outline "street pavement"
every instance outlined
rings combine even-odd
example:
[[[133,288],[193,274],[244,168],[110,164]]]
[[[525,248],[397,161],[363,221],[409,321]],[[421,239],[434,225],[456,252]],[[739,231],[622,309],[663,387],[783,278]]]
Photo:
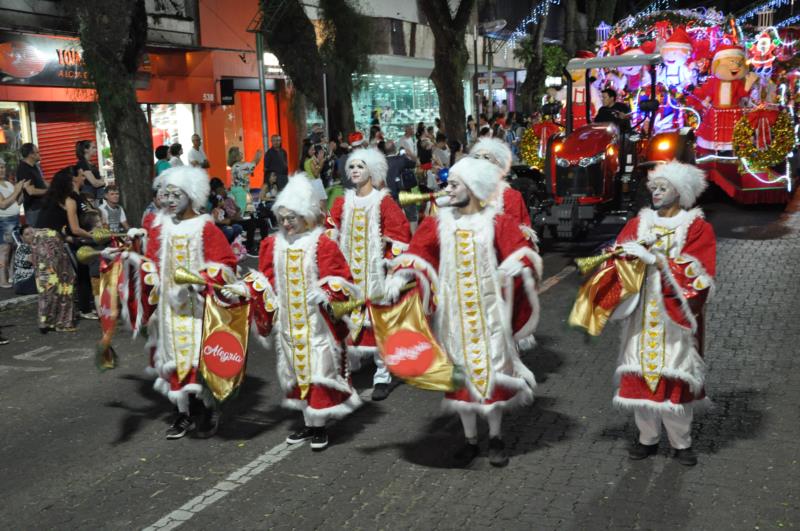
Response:
[[[587,253],[618,230],[618,225],[602,225],[587,242],[546,244],[545,276],[551,278],[542,299],[542,316],[536,348],[522,356],[539,381],[534,404],[506,415],[503,434],[512,459],[507,469],[492,469],[485,456],[486,427],[481,432],[484,454],[468,470],[449,468],[449,455],[463,440],[458,417],[439,412],[440,395],[399,385],[385,402],[366,404],[354,414],[330,427],[330,448],[314,454],[306,444],[288,448],[282,441],[301,422],[299,413],[280,408],[274,353],[252,344],[247,378],[239,396],[226,407],[220,434],[209,440],[163,438],[172,411],[143,374],[143,342],[119,333],[115,343],[121,367],[101,375],[93,367],[93,346],[100,334],[96,322],[82,321],[77,334],[40,335],[35,327],[35,305],[18,305],[0,311],[0,326],[13,343],[0,348],[0,471],[0,521],[6,529],[168,529],[182,525],[187,529],[622,529],[772,529],[800,527],[798,427],[800,387],[798,282],[794,268],[800,261],[800,215],[771,208],[741,207],[716,197],[706,208],[719,236],[717,290],[707,313],[708,392],[716,407],[696,419],[693,434],[700,464],[688,469],[669,457],[666,441],[657,456],[640,462],[629,461],[626,450],[635,436],[631,415],[611,407],[612,379],[619,335],[615,327],[593,340],[567,327],[566,320],[580,280],[569,264],[572,257]],[[355,375],[355,385],[369,397],[370,368]]]

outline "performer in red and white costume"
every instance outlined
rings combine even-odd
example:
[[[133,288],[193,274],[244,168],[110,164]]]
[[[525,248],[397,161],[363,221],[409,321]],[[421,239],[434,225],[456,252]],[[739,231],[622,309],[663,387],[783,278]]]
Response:
[[[507,215],[517,221],[521,230],[537,251],[538,237],[533,229],[527,205],[521,193],[510,186],[505,178],[510,172],[513,155],[507,143],[499,139],[493,138],[481,138],[470,150],[469,155],[474,158],[487,160],[496,166],[501,170],[496,190],[489,199],[489,203],[500,213]]]
[[[630,452],[631,459],[641,459],[657,452],[662,422],[666,429],[670,444],[682,464],[693,465],[697,460],[691,448],[691,424],[695,407],[705,402],[705,364],[703,360],[703,307],[713,287],[716,264],[716,240],[713,229],[698,207],[692,208],[706,186],[703,172],[694,166],[670,161],[651,171],[648,178],[648,187],[652,194],[653,209],[643,208],[637,217],[629,221],[617,238],[617,243],[631,259],[637,258],[647,264],[645,279],[639,294],[626,299],[615,311],[611,319],[623,319],[623,339],[616,372],[618,387],[614,401],[616,405],[633,409],[640,437]]]
[[[415,277],[422,291],[424,304],[431,314],[434,333],[453,363],[462,370],[466,381],[465,388],[444,395],[443,407],[460,415],[467,444],[455,454],[458,464],[466,465],[477,456],[477,415],[487,418],[490,432],[489,461],[496,466],[505,466],[508,460],[501,434],[502,411],[531,403],[535,381],[533,374],[520,360],[519,349],[533,346],[533,334],[539,318],[539,306],[536,288],[542,273],[542,259],[530,248],[515,219],[499,213],[486,202],[495,191],[500,174],[498,167],[484,160],[465,158],[450,168],[447,190],[450,199],[449,206],[441,209],[437,216],[426,218],[416,232],[407,252],[394,261],[393,276],[387,281],[386,300],[396,300],[402,287]]]
[[[395,257],[405,250],[411,238],[409,222],[400,207],[392,198],[384,183],[388,167],[384,155],[375,148],[355,149],[346,160],[346,173],[355,186],[355,190],[347,190],[344,196],[336,199],[327,218],[329,236],[337,242],[349,265],[356,285],[367,299],[379,299],[383,297],[386,272],[386,261]],[[377,351],[375,340],[367,315],[362,308],[352,313],[350,319],[353,328],[348,343],[349,358],[356,368],[360,363],[359,356],[373,356],[376,366],[373,382],[372,400],[382,400],[388,396],[391,377]]]
[[[705,149],[717,151],[732,151],[733,128],[744,112],[742,100],[747,97],[753,84],[759,77],[755,74],[748,74],[745,49],[732,45],[723,45],[715,52],[712,62],[713,75],[701,86],[693,91],[695,98],[695,105],[702,114],[702,121],[697,130],[697,146]]]
[[[190,415],[190,402],[195,402],[203,411],[200,436],[210,436],[216,431],[218,416],[213,399],[198,379],[197,368],[200,356],[203,331],[204,299],[194,287],[175,283],[174,276],[179,266],[201,275],[209,281],[222,284],[235,281],[236,260],[225,237],[208,214],[201,214],[207,202],[209,191],[208,175],[202,170],[189,167],[177,167],[162,173],[166,211],[159,224],[152,224],[148,236],[145,257],[129,252],[129,258],[140,262],[142,278],[142,298],[143,324],[156,318],[157,334],[154,367],[158,375],[154,388],[166,396],[177,407],[178,413],[174,423],[167,431],[167,438],[176,439],[195,429],[195,423]]]
[[[259,273],[251,273],[245,280],[255,306],[254,316],[258,331],[263,337],[269,330],[269,323],[273,325],[272,339],[277,353],[277,373],[284,394],[283,406],[302,411],[305,424],[304,428],[288,437],[286,443],[293,444],[311,439],[311,450],[322,450],[328,446],[326,422],[331,419],[344,417],[361,405],[361,401],[350,380],[344,344],[349,328],[342,321],[334,322],[324,308],[328,303],[361,296],[354,283],[348,265],[338,246],[324,234],[323,228],[317,225],[322,213],[309,178],[302,172],[291,177],[272,207],[280,227],[279,232],[262,241],[259,254]]]

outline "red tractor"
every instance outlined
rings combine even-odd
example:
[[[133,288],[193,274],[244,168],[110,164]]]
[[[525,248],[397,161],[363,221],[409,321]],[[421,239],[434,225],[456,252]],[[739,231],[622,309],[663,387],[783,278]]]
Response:
[[[575,238],[583,236],[591,226],[610,214],[616,214],[626,219],[643,205],[645,189],[639,186],[648,168],[659,161],[675,159],[689,162],[693,160],[694,147],[693,134],[690,129],[650,136],[658,107],[655,85],[651,87],[649,96],[638,102],[638,108],[632,115],[632,125],[622,130],[612,122],[592,123],[591,100],[584,96],[585,109],[579,108],[579,123],[586,124],[574,129],[573,86],[571,71],[582,70],[585,74],[585,95],[590,94],[590,72],[595,69],[611,69],[630,66],[649,66],[651,79],[655,79],[655,67],[661,63],[660,54],[639,54],[570,60],[565,70],[567,101],[565,115],[564,132],[551,136],[548,142],[544,167],[545,181],[550,200],[535,216],[537,225],[547,225],[552,236],[559,238]],[[543,113],[553,114],[553,109],[543,109]]]

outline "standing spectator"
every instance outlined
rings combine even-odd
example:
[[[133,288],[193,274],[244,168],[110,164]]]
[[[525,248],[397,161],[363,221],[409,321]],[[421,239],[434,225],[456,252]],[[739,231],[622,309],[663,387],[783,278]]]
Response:
[[[35,281],[35,271],[32,259],[32,245],[34,240],[35,230],[28,225],[23,225],[20,229],[20,240],[14,255],[14,264],[13,281],[14,293],[18,295],[31,295],[37,292]]]
[[[15,185],[8,181],[6,177],[6,163],[4,158],[0,157],[0,288],[8,288],[13,287],[9,281],[9,262],[11,246],[14,230],[19,226],[19,206],[17,202],[19,196],[22,191],[23,183],[19,182]]]
[[[120,204],[120,191],[116,185],[111,185],[107,187],[105,201],[99,208],[103,224],[109,228],[112,232],[118,232],[127,231],[129,227],[124,209]]]
[[[449,166],[451,167],[462,158],[467,155],[464,152],[463,145],[459,142],[455,140],[450,140],[448,144],[450,155],[450,159]]]
[[[21,159],[17,169],[17,183],[24,183],[23,205],[26,221],[33,226],[37,226],[37,219],[43,204],[43,197],[48,189],[38,165],[40,158],[38,147],[31,143],[25,143],[20,148]]]
[[[157,160],[155,166],[155,176],[159,176],[163,172],[171,167],[169,160],[169,146],[161,145],[155,149],[155,156]]]
[[[37,218],[37,230],[34,238],[32,258],[35,269],[39,294],[38,309],[38,328],[43,334],[53,330],[61,332],[75,332],[75,310],[73,297],[76,275],[64,243],[76,237],[91,238],[90,234],[80,228],[78,221],[78,206],[74,183],[76,171],[74,167],[66,167],[55,174],[42,202],[43,207]],[[66,226],[71,234],[65,235],[63,231]],[[81,172],[79,179],[83,178]]]
[[[320,177],[323,164],[324,164],[324,151],[321,145],[310,145],[307,153],[307,157],[303,165],[303,169],[309,177],[316,179]]]
[[[264,183],[261,189],[256,207],[256,223],[258,226],[262,240],[268,236],[270,229],[277,226],[277,221],[272,211],[272,207],[278,194],[277,177],[273,174],[269,183]]]
[[[442,132],[436,134],[436,141],[432,153],[432,159],[433,165],[437,170],[443,168],[449,167],[450,157],[447,141],[447,136]]]
[[[227,160],[228,165],[231,169],[232,182],[231,193],[238,208],[244,213],[247,203],[247,199],[251,186],[251,181],[255,168],[261,160],[263,153],[261,149],[257,150],[252,161],[247,163],[244,159],[244,154],[240,148],[236,146],[232,146],[229,150]]]
[[[187,159],[190,166],[204,169],[208,169],[210,165],[206,155],[201,148],[201,137],[196,133],[191,136],[192,147],[188,150]]]
[[[75,151],[77,159],[76,166],[79,171],[84,171],[85,180],[82,189],[78,192],[86,195],[93,200],[102,199],[105,192],[105,181],[101,176],[97,167],[91,161],[97,154],[97,149],[96,142],[89,140],[81,140],[76,143]]]
[[[282,140],[279,134],[271,136],[271,146],[268,150],[265,156],[264,167],[264,178],[263,182],[270,182],[269,178],[271,173],[275,174],[277,178],[278,188],[281,189],[288,183],[288,160],[286,151],[281,146]]]
[[[383,134],[379,125],[371,125],[369,132],[369,145],[374,148],[378,143],[384,140]]]
[[[404,134],[399,141],[400,149],[404,151],[404,155],[416,163],[417,161],[417,152],[416,141],[414,137],[414,131],[413,126],[409,124],[404,127]]]
[[[467,119],[466,141],[469,148],[477,141],[478,131],[476,123],[473,117],[470,115]]]
[[[169,160],[170,167],[184,166],[184,163],[180,157],[183,153],[182,146],[180,143],[174,143],[169,148],[170,159]]]
[[[75,238],[84,238],[83,234],[91,235],[91,231],[101,226],[101,213],[95,206],[91,198],[80,192],[89,173],[89,170],[81,170],[74,166],[73,174],[74,198],[76,202],[77,223],[80,233],[74,231],[72,225],[67,225],[67,234],[74,237],[70,243],[70,250],[74,258],[77,250],[82,244]],[[83,264],[74,259],[73,261],[76,265],[77,304],[80,318],[84,319],[95,320],[99,318],[96,310],[95,295],[97,295],[95,287],[99,287],[99,261],[95,260],[88,264]]]

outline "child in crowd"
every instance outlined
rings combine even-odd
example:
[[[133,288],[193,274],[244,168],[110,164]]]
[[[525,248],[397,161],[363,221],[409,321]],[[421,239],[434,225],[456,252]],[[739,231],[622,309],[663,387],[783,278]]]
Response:
[[[115,185],[109,185],[106,189],[105,202],[99,208],[102,218],[102,223],[106,226],[113,232],[120,232],[129,230],[129,225],[124,210],[120,204],[120,195],[119,188]]]
[[[15,252],[13,262],[13,285],[15,293],[19,295],[29,295],[36,294],[37,290],[35,280],[35,272],[32,260],[32,246],[34,238],[34,229],[28,225],[22,225],[20,232],[21,240],[18,245]]]

